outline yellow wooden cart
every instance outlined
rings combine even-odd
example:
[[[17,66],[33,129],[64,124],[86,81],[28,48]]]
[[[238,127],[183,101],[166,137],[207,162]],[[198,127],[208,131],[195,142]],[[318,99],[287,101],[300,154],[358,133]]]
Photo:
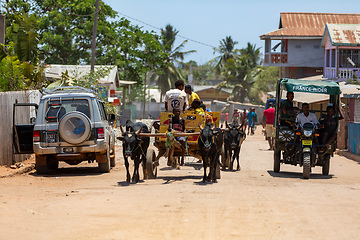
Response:
[[[192,111],[186,111],[180,115],[185,119],[185,127],[186,131],[185,133],[172,131],[169,131],[169,121],[174,115],[170,112],[161,112],[160,119],[160,126],[156,133],[140,133],[140,136],[156,137],[155,138],[154,146],[158,149],[158,154],[151,148],[149,148],[146,156],[147,160],[146,168],[147,170],[148,178],[156,178],[157,174],[157,167],[159,164],[159,159],[164,156],[168,161],[168,165],[178,169],[179,163],[179,159],[182,155],[182,149],[183,147],[174,137],[186,137],[186,150],[185,156],[191,156],[202,160],[201,157],[198,146],[198,137],[200,133],[199,125],[205,126],[205,117]],[[219,128],[220,112],[208,112],[207,114],[211,115],[215,126]]]

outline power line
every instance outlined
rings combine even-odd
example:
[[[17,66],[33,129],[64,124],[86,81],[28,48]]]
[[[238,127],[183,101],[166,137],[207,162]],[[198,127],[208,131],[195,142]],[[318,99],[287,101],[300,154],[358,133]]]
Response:
[[[155,26],[147,23],[138,19],[134,18],[122,13],[117,11],[117,13],[125,17],[136,21],[153,28],[159,30],[161,30],[161,28]],[[176,35],[186,40],[190,41],[206,46],[213,48],[217,48],[213,46],[202,42],[198,41],[185,37],[181,35]]]

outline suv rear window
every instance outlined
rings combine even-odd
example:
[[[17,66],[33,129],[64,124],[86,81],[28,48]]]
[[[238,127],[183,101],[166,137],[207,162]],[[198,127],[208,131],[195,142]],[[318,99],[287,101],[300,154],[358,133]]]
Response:
[[[74,111],[78,111],[83,113],[89,117],[91,119],[89,104],[88,100],[86,99],[66,99],[64,100],[50,100],[47,102],[46,113],[46,118],[48,122],[55,121],[58,119],[60,120],[63,116],[66,113]]]

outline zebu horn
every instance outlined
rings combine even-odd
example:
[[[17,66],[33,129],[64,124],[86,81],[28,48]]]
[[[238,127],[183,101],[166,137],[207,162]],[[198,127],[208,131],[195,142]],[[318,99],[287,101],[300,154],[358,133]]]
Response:
[[[121,124],[120,125],[120,129],[122,133],[123,136],[124,134],[125,133],[123,128]]]
[[[142,128],[141,128],[135,133],[138,137],[138,134],[140,134],[142,130]]]
[[[225,121],[225,125],[227,129],[231,129],[230,128],[228,124],[227,121]]]

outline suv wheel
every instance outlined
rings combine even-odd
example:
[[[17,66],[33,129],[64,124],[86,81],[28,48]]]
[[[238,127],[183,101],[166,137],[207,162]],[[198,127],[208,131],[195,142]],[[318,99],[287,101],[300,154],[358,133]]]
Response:
[[[98,165],[99,167],[99,171],[103,173],[105,173],[109,172],[111,168],[110,165],[110,155],[109,148],[108,148],[105,154],[101,154],[97,155],[97,159],[95,160],[99,161]]]
[[[44,174],[48,173],[47,158],[47,156],[45,155],[36,155],[35,163],[36,163],[35,167],[37,175],[38,174]]]

